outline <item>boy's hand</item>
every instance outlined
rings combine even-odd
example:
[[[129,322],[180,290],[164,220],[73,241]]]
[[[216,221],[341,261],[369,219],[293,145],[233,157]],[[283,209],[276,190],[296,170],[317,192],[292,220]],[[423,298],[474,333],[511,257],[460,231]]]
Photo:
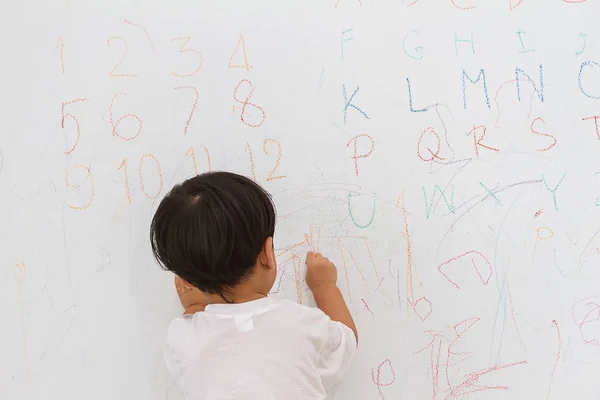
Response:
[[[307,268],[306,275],[306,283],[313,293],[315,289],[324,285],[330,285],[328,284],[336,285],[337,279],[337,267],[320,253],[307,252],[306,263]]]
[[[176,275],[174,281],[177,293],[179,297],[181,304],[185,310],[183,314],[192,314],[196,312],[203,311],[207,303],[202,292],[198,289],[194,287],[189,287],[185,285],[183,281],[180,277]]]

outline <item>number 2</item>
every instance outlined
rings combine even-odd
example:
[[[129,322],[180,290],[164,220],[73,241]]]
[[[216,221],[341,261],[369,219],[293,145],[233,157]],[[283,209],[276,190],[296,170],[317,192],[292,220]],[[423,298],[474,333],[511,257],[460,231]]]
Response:
[[[109,73],[108,75],[112,77],[122,76],[134,77],[138,77],[136,76],[138,75],[125,73],[126,74],[120,73],[115,73],[116,69],[123,63],[128,53],[128,44],[126,40],[124,38],[120,37],[111,37],[107,40],[107,44],[109,48],[111,45],[111,41],[114,40],[119,40],[123,42],[124,46],[124,51],[123,55],[116,65],[114,67]]]
[[[263,143],[263,149],[264,153],[268,156],[267,145],[268,142],[272,142],[276,144],[277,146],[277,159],[274,166],[273,167],[266,179],[268,181],[285,178],[286,176],[287,175],[273,176],[280,163],[282,153],[281,148],[281,144],[277,141],[273,139],[265,139]]]

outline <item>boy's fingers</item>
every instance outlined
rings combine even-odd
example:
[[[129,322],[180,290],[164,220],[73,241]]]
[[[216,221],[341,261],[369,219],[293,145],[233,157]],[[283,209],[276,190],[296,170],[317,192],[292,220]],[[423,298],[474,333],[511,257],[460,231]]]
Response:
[[[315,253],[311,251],[310,250],[307,254],[306,259],[306,263],[307,263],[313,259],[315,258]]]

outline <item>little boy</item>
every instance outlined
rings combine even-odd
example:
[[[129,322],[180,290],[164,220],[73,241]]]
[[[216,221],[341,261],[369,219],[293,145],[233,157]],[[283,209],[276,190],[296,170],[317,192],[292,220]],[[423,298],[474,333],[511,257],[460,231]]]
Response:
[[[275,209],[269,194],[252,180],[232,173],[214,172],[196,176],[174,187],[161,202],[152,220],[150,235],[153,253],[160,265],[175,274],[176,288],[185,311],[183,317],[174,320],[169,327],[165,348],[165,358],[168,369],[187,400],[209,399],[214,400],[269,400],[324,399],[348,371],[357,347],[357,331],[351,315],[337,286],[337,271],[334,265],[320,254],[309,252],[306,259],[306,283],[311,290],[318,309],[302,306],[287,300],[276,300],[267,296],[276,279],[277,269],[273,241],[276,220]]]

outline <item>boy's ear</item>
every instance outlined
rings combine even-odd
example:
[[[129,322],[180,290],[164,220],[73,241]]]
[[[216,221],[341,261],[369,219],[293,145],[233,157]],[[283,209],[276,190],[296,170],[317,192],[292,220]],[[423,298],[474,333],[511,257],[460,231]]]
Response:
[[[178,288],[180,287],[190,290],[188,289],[193,289],[196,287],[190,283],[186,280],[177,275],[175,275],[175,283]]]
[[[273,239],[272,237],[268,237],[263,244],[261,252],[259,255],[259,260],[262,265],[266,266],[271,269],[277,269],[276,263],[276,259],[274,250]]]

